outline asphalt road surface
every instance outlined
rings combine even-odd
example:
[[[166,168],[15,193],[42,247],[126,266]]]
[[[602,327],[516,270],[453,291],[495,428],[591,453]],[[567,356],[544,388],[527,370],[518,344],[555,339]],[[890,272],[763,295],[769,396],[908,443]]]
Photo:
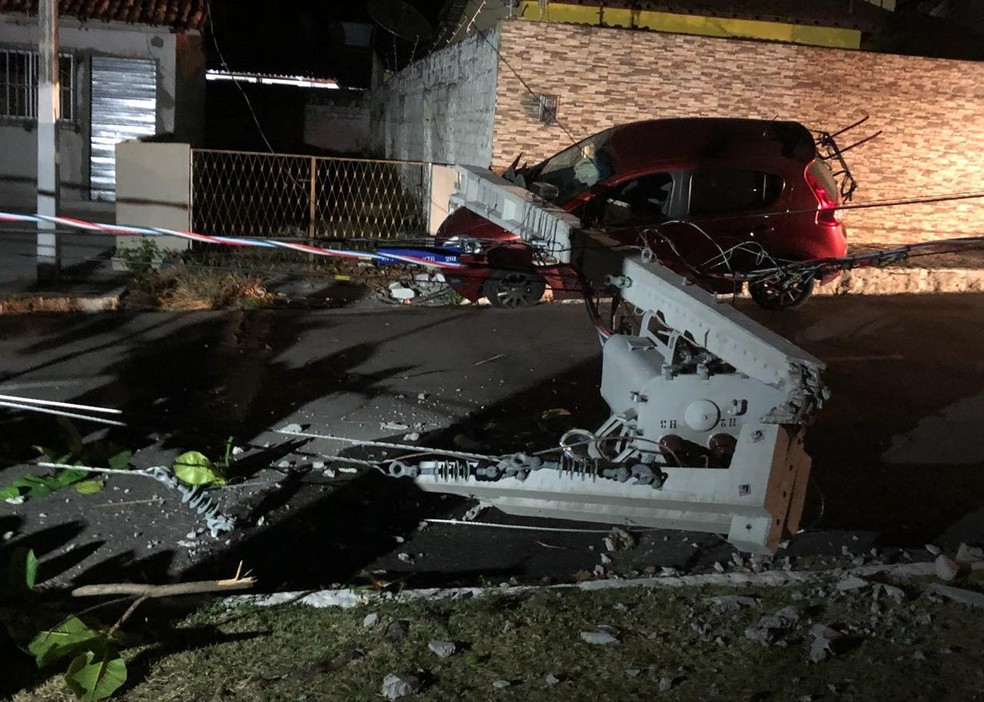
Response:
[[[570,529],[565,531],[422,522],[462,517],[470,501],[420,492],[409,480],[390,480],[369,469],[346,473],[321,465],[320,452],[345,450],[338,442],[295,442],[271,430],[290,424],[356,439],[409,439],[422,446],[500,452],[550,446],[570,424],[595,429],[608,414],[597,390],[600,377],[600,346],[581,305],[555,304],[526,309],[366,307],[340,310],[0,316],[0,393],[122,409],[127,427],[107,429],[77,422],[92,438],[134,449],[137,468],[168,463],[178,452],[194,449],[219,458],[230,435],[239,450],[230,472],[243,480],[220,491],[220,503],[239,520],[235,531],[217,540],[202,531],[202,521],[169,490],[145,477],[111,476],[101,492],[83,496],[69,488],[20,505],[0,504],[1,548],[30,544],[42,558],[41,576],[62,583],[230,576],[241,560],[258,575],[265,588],[310,588],[342,583],[399,580],[413,586],[510,581],[571,580],[601,566],[605,526],[513,518],[488,509],[476,522]],[[741,304],[744,311],[825,361],[833,397],[806,436],[814,464],[803,533],[793,536],[784,553],[791,556],[898,557],[897,548],[920,549],[928,542],[954,549],[959,542],[979,543],[984,535],[984,360],[981,327],[984,295],[818,298],[795,312],[769,313]],[[602,568],[624,575],[669,567],[696,572],[731,558],[732,548],[719,536],[663,531],[640,532],[638,543]],[[57,444],[54,419],[0,408],[0,488],[32,470],[33,446]]]

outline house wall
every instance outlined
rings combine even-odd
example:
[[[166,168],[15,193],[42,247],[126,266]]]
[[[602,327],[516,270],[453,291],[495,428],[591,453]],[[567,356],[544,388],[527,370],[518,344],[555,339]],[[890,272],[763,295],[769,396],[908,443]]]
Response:
[[[60,50],[76,52],[77,107],[75,124],[63,126],[60,132],[62,199],[66,201],[81,200],[88,198],[89,120],[89,75],[87,58],[96,55],[156,60],[158,72],[157,99],[157,133],[179,134],[183,140],[196,143],[202,132],[204,105],[204,57],[200,37],[195,33],[186,35],[172,34],[166,28],[106,23],[79,24],[76,20],[62,20],[59,29]],[[0,202],[12,207],[31,208],[36,194],[37,150],[36,132],[33,124],[0,122]],[[0,15],[0,47],[35,51],[38,44],[38,20],[22,16]],[[182,119],[175,118],[180,105],[182,112]]]
[[[984,146],[984,64],[781,44],[509,20],[500,24],[502,61],[515,68],[534,92],[558,96],[558,120],[577,140],[612,125],[640,119],[691,116],[723,116],[799,120],[811,128],[835,131],[869,114],[868,123],[839,139],[842,144],[882,129],[880,137],[845,155],[859,185],[854,204],[984,191],[984,172],[979,163]],[[984,199],[957,202],[850,210],[845,216],[852,243],[904,243],[984,232]],[[497,72],[492,167],[503,168],[522,152],[531,163],[572,143],[562,127],[538,122],[537,101],[504,64]]]
[[[122,225],[149,226],[184,231],[191,230],[191,147],[183,143],[149,143],[133,140],[120,143],[116,147],[117,188],[115,205],[116,211],[115,222]],[[190,246],[190,241],[177,237],[159,236],[154,239],[160,249],[166,251],[187,250]],[[116,243],[119,248],[136,247],[141,237],[119,236]]]
[[[373,149],[387,158],[406,160],[425,160],[446,163],[462,163],[488,167],[492,156],[492,132],[498,64],[493,47],[497,41],[497,34],[492,33],[487,42],[477,35],[433,54],[401,71],[375,90],[372,102]]]
[[[305,144],[326,151],[339,154],[359,154],[371,151],[370,102],[367,94],[363,93],[354,96],[349,94],[335,94],[339,91],[330,91],[318,90],[304,106],[303,140]]]

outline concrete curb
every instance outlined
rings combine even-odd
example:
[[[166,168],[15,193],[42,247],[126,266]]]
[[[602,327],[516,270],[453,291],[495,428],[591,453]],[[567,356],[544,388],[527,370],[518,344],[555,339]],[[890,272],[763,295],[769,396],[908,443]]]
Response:
[[[578,583],[541,586],[526,585],[489,587],[437,588],[405,590],[398,593],[372,592],[361,590],[345,589],[275,593],[270,595],[246,595],[227,597],[222,601],[229,607],[245,605],[261,606],[302,605],[317,608],[337,607],[346,609],[378,602],[400,602],[416,600],[453,600],[492,595],[523,595],[544,591],[590,591],[633,588],[670,588],[711,586],[744,587],[752,586],[785,587],[831,579],[841,579],[848,575],[863,577],[892,577],[900,579],[935,576],[937,572],[934,562],[918,562],[899,565],[876,564],[852,568],[821,571],[795,571],[775,570],[758,573],[719,573],[627,579],[597,580]],[[971,571],[984,570],[984,562],[966,564]]]
[[[911,268],[889,269],[861,269],[845,272],[833,282],[816,288],[814,294],[818,296],[861,295],[954,294],[984,292],[984,269],[962,268]],[[122,286],[105,292],[95,294],[50,292],[12,292],[4,296],[0,293],[0,315],[21,313],[58,312],[92,313],[118,310],[126,287]],[[543,302],[568,303],[582,303],[581,297],[552,300],[549,289]],[[747,297],[747,291],[743,291],[741,297]]]
[[[123,286],[102,293],[92,294],[73,294],[56,292],[14,293],[0,298],[0,315],[9,314],[50,312],[68,312],[91,313],[117,310],[120,306],[120,300],[127,288]]]

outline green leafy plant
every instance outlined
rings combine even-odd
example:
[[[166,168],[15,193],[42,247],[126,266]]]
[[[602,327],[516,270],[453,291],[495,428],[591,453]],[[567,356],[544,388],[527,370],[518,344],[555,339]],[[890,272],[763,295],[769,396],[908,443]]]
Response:
[[[77,616],[70,616],[38,633],[35,621],[51,614],[33,593],[37,583],[38,561],[32,549],[18,547],[12,552],[7,565],[6,586],[2,600],[4,605],[15,607],[22,615],[18,626],[12,626],[14,617],[5,617],[10,635],[16,640],[27,641],[26,649],[34,658],[39,669],[47,668],[63,660],[70,660],[63,678],[70,690],[83,702],[95,702],[108,698],[125,683],[127,675],[125,665],[113,635],[123,619],[107,630],[92,627]]]
[[[38,560],[32,550],[25,547],[18,547],[11,552],[7,569],[7,586],[11,592],[26,592],[32,590],[36,584],[38,565]]]
[[[203,454],[197,451],[188,451],[178,456],[172,465],[172,469],[176,477],[182,482],[188,485],[223,485],[226,481],[221,468]]]
[[[213,461],[199,451],[189,451],[181,454],[173,462],[172,469],[176,477],[187,485],[223,485],[227,483],[226,475],[231,463],[233,449],[234,437],[230,435],[226,440],[224,453],[221,459]]]
[[[86,443],[76,427],[67,418],[59,417],[57,421],[58,433],[52,446],[34,446],[36,450],[54,463],[68,465],[106,467],[116,470],[126,470],[133,453],[110,442],[96,441]],[[27,475],[0,489],[0,500],[17,498],[32,499],[44,497],[57,490],[73,484],[79,494],[92,494],[104,488],[104,481],[90,478],[90,472],[65,468],[48,475]]]
[[[46,668],[64,659],[71,659],[63,676],[68,687],[82,702],[94,702],[108,698],[126,682],[127,674],[126,667],[113,636],[115,628],[105,631],[91,627],[76,616],[71,616],[56,626],[37,634],[28,645],[28,650],[34,657],[39,668]]]
[[[247,589],[255,585],[256,579],[248,573],[242,574],[242,562],[233,578],[223,580],[160,585],[134,586],[130,583],[84,586],[75,590],[74,595],[99,596],[118,594],[136,598],[111,627],[91,626],[81,616],[104,606],[119,603],[118,599],[100,603],[81,612],[63,618],[54,626],[47,625],[39,633],[36,621],[42,618],[52,621],[50,607],[34,593],[39,563],[32,550],[18,547],[12,553],[7,565],[7,577],[0,582],[0,623],[5,624],[12,640],[20,642],[26,652],[33,656],[38,668],[43,669],[68,661],[63,677],[67,687],[81,702],[98,702],[114,695],[127,682],[127,668],[120,651],[123,640],[115,636],[120,628],[142,603],[153,598],[210,592],[226,592]],[[7,616],[16,612],[20,617]]]
[[[109,697],[126,682],[127,674],[125,663],[120,655],[108,647],[100,657],[92,651],[85,651],[74,658],[64,676],[66,682],[71,690],[84,702],[95,702]]]
[[[160,265],[162,258],[162,254],[156,241],[152,238],[143,238],[135,245],[117,248],[117,256],[137,280],[145,280],[153,274],[156,267]]]
[[[53,474],[40,476],[34,475],[28,475],[15,481],[10,485],[0,489],[0,499],[10,499],[20,497],[27,499],[33,499],[44,497],[53,492],[74,483],[79,483],[89,476],[89,472],[67,469],[62,469]]]

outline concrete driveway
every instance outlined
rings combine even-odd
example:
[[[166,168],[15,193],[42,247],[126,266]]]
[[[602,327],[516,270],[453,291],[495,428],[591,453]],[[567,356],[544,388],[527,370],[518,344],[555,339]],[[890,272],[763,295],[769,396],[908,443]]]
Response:
[[[604,526],[517,519],[486,511],[477,522],[554,528],[540,531],[422,521],[462,517],[470,502],[420,492],[409,481],[388,479],[371,470],[343,472],[321,462],[320,452],[346,450],[339,442],[294,442],[271,430],[292,423],[350,438],[403,440],[405,434],[420,433],[416,444],[496,452],[551,445],[567,425],[566,418],[541,419],[547,409],[569,409],[574,424],[594,429],[608,413],[597,392],[601,350],[581,305],[553,304],[513,312],[476,308],[371,308],[308,312],[292,311],[0,316],[0,393],[120,408],[128,427],[93,434],[136,450],[137,467],[166,463],[180,451],[195,449],[219,457],[229,435],[242,450],[231,471],[242,480],[222,490],[219,499],[240,525],[218,541],[202,532],[200,519],[164,487],[143,477],[112,476],[96,495],[79,495],[69,488],[21,505],[0,505],[0,527],[9,545],[32,545],[43,557],[42,575],[63,583],[226,575],[242,560],[270,587],[306,588],[356,581],[404,579],[412,585],[570,579],[595,571],[652,572],[668,567],[698,572],[731,558],[731,548],[717,536],[650,530],[612,564],[600,566]],[[746,312],[826,361],[833,398],[807,436],[814,462],[805,531],[792,540],[784,554],[805,559],[825,554],[853,559],[901,557],[896,547],[919,549],[929,541],[950,547],[982,540],[981,496],[984,492],[984,370],[978,322],[984,312],[984,294],[818,298],[794,313],[768,313],[742,305]],[[1,486],[30,470],[31,446],[54,441],[54,420],[10,411],[0,414]]]

